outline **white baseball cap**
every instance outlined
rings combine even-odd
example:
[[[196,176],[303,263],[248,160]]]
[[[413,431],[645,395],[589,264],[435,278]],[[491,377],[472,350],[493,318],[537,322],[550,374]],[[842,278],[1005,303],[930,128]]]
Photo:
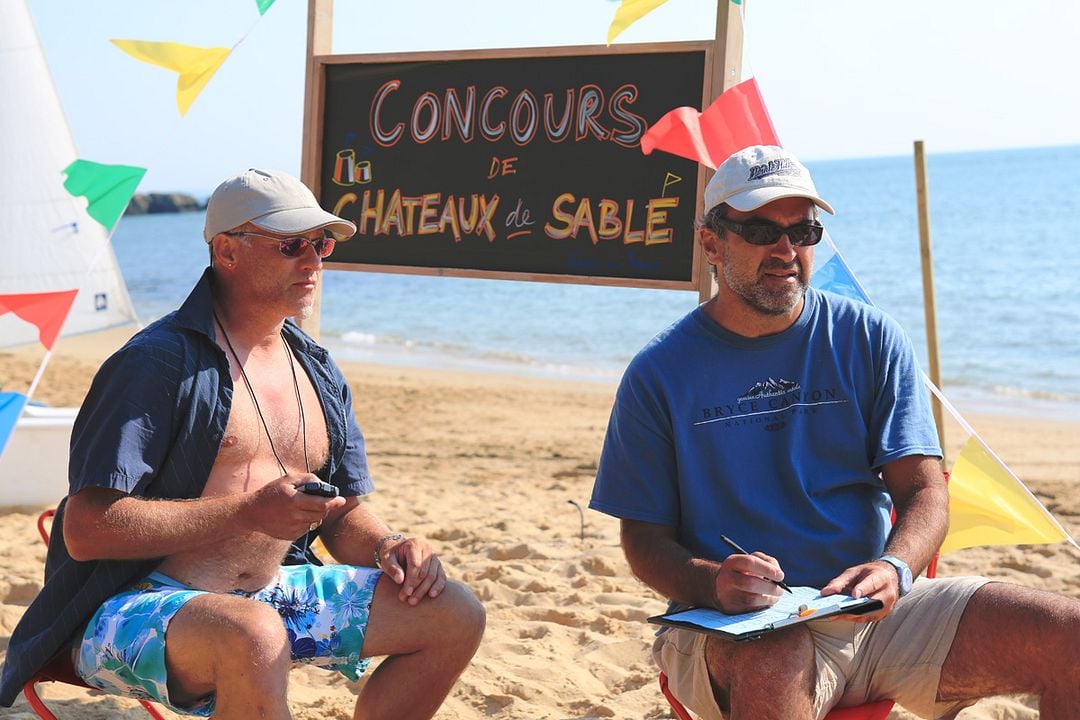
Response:
[[[790,153],[777,146],[751,146],[732,155],[720,165],[708,183],[704,195],[706,212],[723,202],[738,211],[749,212],[775,200],[791,197],[805,197],[830,214],[835,214],[833,208],[819,196],[808,170]]]
[[[320,228],[328,228],[340,242],[356,233],[356,226],[351,222],[323,210],[310,189],[293,176],[281,171],[250,169],[227,179],[216,188],[208,200],[204,229],[204,239],[209,245],[215,235],[232,230],[249,222],[263,229],[282,235],[296,235]]]

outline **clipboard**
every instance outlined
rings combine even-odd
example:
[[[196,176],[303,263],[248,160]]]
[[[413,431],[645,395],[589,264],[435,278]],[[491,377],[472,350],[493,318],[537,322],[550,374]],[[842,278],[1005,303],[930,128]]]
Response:
[[[655,624],[682,628],[714,635],[738,642],[756,639],[768,633],[788,627],[841,614],[859,615],[880,609],[884,606],[880,600],[839,595],[821,596],[820,591],[813,587],[793,586],[791,594],[785,593],[777,603],[766,609],[745,613],[729,615],[712,608],[692,608],[682,611],[649,617],[648,622]]]

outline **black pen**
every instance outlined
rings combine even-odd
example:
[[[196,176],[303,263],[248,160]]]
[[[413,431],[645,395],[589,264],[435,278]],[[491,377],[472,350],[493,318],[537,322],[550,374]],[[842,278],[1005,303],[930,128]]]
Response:
[[[741,547],[734,541],[722,534],[720,536],[721,540],[737,553],[748,555],[751,554]],[[789,586],[782,581],[774,581],[778,586],[787,592],[792,593],[792,591]]]

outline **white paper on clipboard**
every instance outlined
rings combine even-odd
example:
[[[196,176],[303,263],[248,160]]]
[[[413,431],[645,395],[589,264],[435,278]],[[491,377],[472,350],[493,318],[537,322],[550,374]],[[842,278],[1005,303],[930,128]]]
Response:
[[[747,640],[792,625],[840,614],[860,614],[882,608],[881,601],[868,598],[855,598],[845,595],[822,596],[817,588],[802,586],[794,586],[791,593],[782,593],[782,597],[772,606],[763,610],[731,615],[709,608],[693,608],[679,612],[650,617],[649,622],[711,633],[735,640]]]

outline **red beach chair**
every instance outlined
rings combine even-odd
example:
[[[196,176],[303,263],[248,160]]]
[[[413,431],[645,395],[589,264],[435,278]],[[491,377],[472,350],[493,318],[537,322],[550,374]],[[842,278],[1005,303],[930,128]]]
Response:
[[[895,704],[891,699],[854,707],[833,709],[824,720],[886,720]],[[673,695],[668,687],[668,681],[666,676],[662,671],[659,675],[659,682],[661,690],[670,705],[678,720],[695,720],[692,716]]]
[[[23,692],[32,709],[41,720],[57,720],[56,716],[49,710],[37,693],[36,685],[46,682],[57,682],[92,689],[75,673],[69,651],[65,649],[55,656],[23,685]],[[55,516],[55,510],[49,509],[40,514],[37,521],[38,530],[45,544],[49,543],[50,535],[45,526],[46,521]],[[139,700],[139,702],[151,717],[157,720],[168,720],[150,701]]]

